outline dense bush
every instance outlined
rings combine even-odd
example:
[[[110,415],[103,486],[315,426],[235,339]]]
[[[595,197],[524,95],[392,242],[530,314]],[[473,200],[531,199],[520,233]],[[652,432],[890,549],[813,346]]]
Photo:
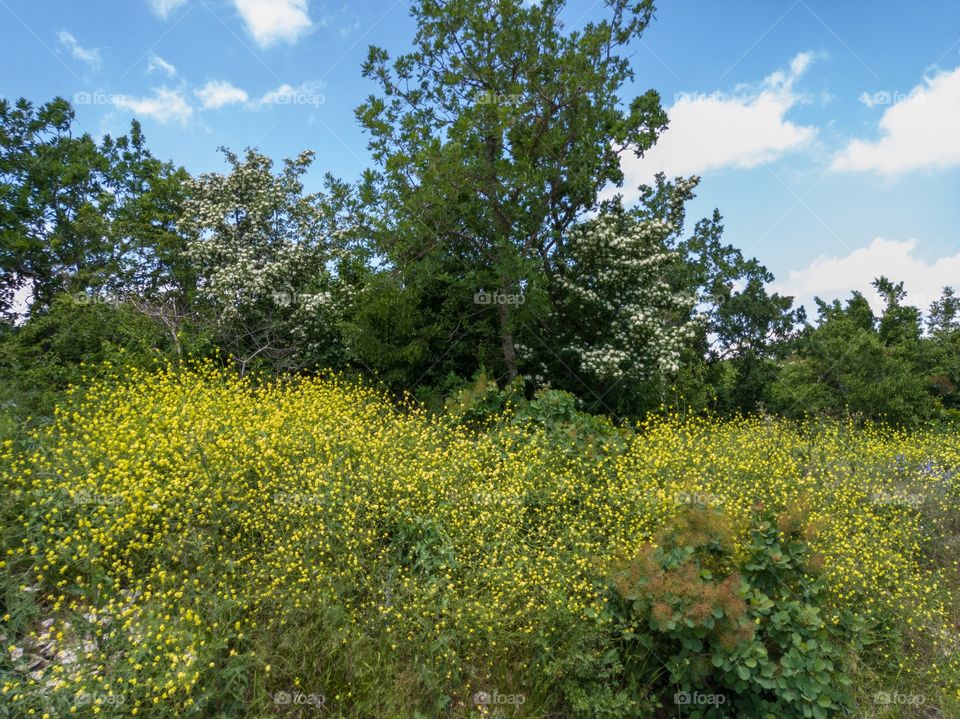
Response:
[[[803,512],[785,512],[777,516],[761,510],[739,563],[733,555],[733,532],[720,511],[693,506],[653,545],[645,547],[615,575],[613,608],[625,670],[634,676],[652,676],[662,667],[668,671],[670,683],[678,689],[675,699],[681,712],[704,717],[744,716],[759,717],[824,717],[848,711],[850,678],[844,673],[844,645],[856,639],[855,626],[827,626],[821,613],[828,608],[820,597],[822,557],[809,558],[808,542],[813,529],[802,526]]]

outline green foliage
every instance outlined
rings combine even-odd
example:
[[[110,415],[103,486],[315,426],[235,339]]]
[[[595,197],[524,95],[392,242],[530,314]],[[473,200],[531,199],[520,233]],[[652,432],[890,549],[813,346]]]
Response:
[[[930,367],[925,342],[920,338],[920,312],[903,304],[902,284],[895,286],[883,277],[875,283],[886,297],[886,308],[879,318],[874,317],[866,298],[856,291],[844,307],[838,300],[830,304],[818,300],[819,322],[815,328],[808,328],[796,343],[796,353],[786,360],[779,380],[770,384],[770,407],[789,416],[820,413],[838,415],[848,412],[870,419],[885,420],[898,424],[915,425],[938,414],[938,403],[927,378]]]
[[[583,455],[594,458],[600,453],[622,451],[627,445],[629,431],[619,428],[606,416],[592,414],[583,410],[577,396],[562,390],[543,388],[535,391],[530,398],[525,393],[524,382],[519,378],[502,390],[486,372],[480,372],[471,385],[461,389],[448,399],[445,408],[446,416],[456,424],[482,430],[497,426],[521,427],[531,431],[539,431],[553,449],[575,457]]]
[[[522,379],[517,381],[501,389],[485,370],[481,370],[474,378],[473,383],[459,389],[446,400],[445,412],[455,423],[484,429],[515,408],[517,403],[526,404]]]
[[[90,289],[144,295],[162,288],[188,290],[192,282],[191,270],[179,255],[183,243],[174,227],[182,201],[186,172],[154,158],[147,148],[139,124],[133,121],[129,136],[105,137],[98,146],[90,134],[72,135],[74,111],[66,100],[58,98],[38,108],[23,98],[12,105],[5,98],[0,100],[0,314],[13,315],[12,297],[15,290],[30,289],[34,312],[47,310],[57,294]]]
[[[381,95],[373,95],[355,112],[371,138],[370,147],[379,170],[367,173],[367,191],[379,210],[372,233],[378,249],[401,278],[402,286],[435,289],[415,295],[423,304],[420,314],[428,339],[432,325],[460,325],[467,334],[482,334],[481,358],[492,348],[497,352],[496,373],[511,382],[520,370],[515,345],[544,314],[553,255],[575,222],[596,206],[598,193],[609,182],[622,183],[619,154],[628,149],[639,153],[651,147],[667,119],[653,90],[624,104],[616,93],[633,74],[627,57],[617,52],[642,33],[652,16],[652,1],[612,0],[607,18],[566,33],[558,17],[565,3],[559,0],[530,4],[514,0],[488,5],[462,0],[447,3],[425,0],[411,8],[418,25],[413,51],[390,63],[387,51],[372,46],[362,73],[379,84]],[[521,302],[473,304],[476,293],[525,299]],[[461,368],[462,375],[474,372],[478,364]],[[485,329],[492,322],[492,331],[474,331],[476,324]],[[430,310],[440,303],[442,315]]]
[[[945,409],[945,416],[957,421],[960,408],[960,300],[955,295],[952,287],[945,287],[940,299],[931,304],[927,318],[928,340],[922,340],[921,344],[927,348],[931,367],[928,378],[928,389]]]
[[[451,291],[450,276],[437,267],[438,275],[424,274],[404,282],[393,272],[373,272],[359,290],[351,313],[344,321],[342,331],[350,360],[357,366],[381,380],[396,393],[410,392],[432,406],[442,405],[445,397],[467,376],[471,376],[482,367],[494,366],[498,361],[497,347],[483,341],[484,334],[494,330],[490,319],[477,319],[475,309],[464,309],[463,297],[468,295],[472,304],[472,291],[466,283],[460,283],[457,292]]]
[[[0,341],[0,375],[3,389],[2,402],[10,416],[21,419],[50,416],[55,405],[62,402],[65,390],[71,385],[80,386],[100,376],[111,375],[132,367],[158,367],[177,360],[176,347],[185,344],[191,354],[201,355],[210,349],[201,336],[183,330],[176,340],[160,325],[127,302],[110,301],[91,295],[61,295],[54,298],[48,310],[36,313],[21,327],[8,329]]]
[[[732,550],[732,529],[722,514],[703,508],[692,508],[679,518],[679,523],[614,575],[612,604],[621,660],[628,674],[645,677],[650,685],[663,686],[663,703],[675,703],[683,716],[708,718],[730,716],[824,718],[850,712],[849,679],[844,670],[844,645],[837,628],[829,628],[823,616],[822,584],[813,565],[823,560],[809,557],[809,529],[802,527],[802,513],[761,514],[751,531],[745,557],[737,562]]]
[[[33,291],[41,307],[49,302],[56,292],[71,289],[66,283],[81,287],[94,280],[92,275],[100,270],[89,262],[107,248],[99,228],[100,220],[93,203],[96,196],[97,147],[90,136],[72,137],[70,131],[74,115],[69,103],[60,97],[38,108],[23,98],[13,105],[5,99],[0,100],[0,245],[2,249],[3,302],[0,306],[6,316],[12,313],[12,292],[33,283]]]
[[[0,100],[0,297],[5,367],[27,381],[11,380],[0,424],[10,425],[23,407],[48,412],[56,392],[79,373],[68,365],[76,358],[107,359],[106,347],[179,359],[220,351],[246,371],[259,368],[276,373],[346,369],[374,375],[397,394],[409,393],[436,409],[467,378],[486,371],[504,389],[521,377],[525,397],[536,389],[559,390],[577,397],[576,411],[608,414],[617,421],[671,408],[686,415],[714,413],[846,414],[913,427],[924,422],[960,422],[960,304],[950,287],[930,308],[924,334],[920,312],[909,305],[903,284],[881,277],[873,283],[885,306],[877,318],[857,292],[845,305],[820,303],[817,323],[795,332],[804,312],[769,288],[774,276],[761,263],[722,241],[723,224],[718,210],[684,235],[685,211],[698,178],[655,179],[632,208],[600,197],[603,188],[622,182],[620,155],[652,148],[667,119],[653,90],[625,103],[618,95],[635,74],[624,49],[643,34],[654,12],[648,0],[609,2],[605,17],[571,32],[559,22],[563,1],[482,3],[422,1],[412,9],[419,27],[410,52],[391,61],[385,49],[372,48],[362,72],[380,87],[357,111],[377,165],[354,187],[327,176],[323,193],[306,194],[302,179],[314,156],[307,150],[275,172],[271,160],[252,148],[241,157],[226,150],[229,172],[195,177],[152,156],[136,121],[124,137],[74,135],[74,111],[61,97],[43,105]],[[59,294],[126,305],[117,326],[79,310],[75,328]],[[32,295],[30,328],[13,326],[28,316],[12,304],[16,291]],[[58,350],[50,361],[28,359],[32,338]],[[66,349],[79,331],[84,337],[75,350]]]

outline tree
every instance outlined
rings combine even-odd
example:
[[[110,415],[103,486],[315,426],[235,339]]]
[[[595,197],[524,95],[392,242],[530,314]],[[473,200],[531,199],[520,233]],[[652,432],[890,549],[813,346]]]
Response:
[[[939,408],[927,381],[928,371],[919,339],[919,312],[902,304],[905,294],[901,285],[880,277],[873,284],[885,299],[885,308],[880,318],[875,317],[865,297],[856,291],[843,307],[838,299],[829,304],[817,299],[819,319],[818,326],[807,330],[797,344],[797,351],[785,364],[780,380],[771,386],[771,401],[774,409],[788,415],[825,413],[835,415],[851,412],[863,417],[909,426],[937,415]]]
[[[23,98],[13,105],[0,98],[0,231],[3,273],[2,306],[5,313],[10,314],[13,292],[30,287],[37,307],[48,306],[56,293],[93,282],[93,275],[104,270],[90,261],[108,250],[100,226],[102,221],[93,204],[97,191],[95,176],[100,162],[95,144],[88,134],[75,139],[70,132],[74,114],[69,104],[60,97],[38,108]]]
[[[617,203],[608,203],[600,214],[575,225],[555,256],[550,296],[558,298],[548,319],[540,324],[542,335],[552,340],[518,348],[540,382],[578,393],[593,411],[613,410],[617,414],[638,414],[651,399],[661,400],[666,378],[676,374],[685,348],[698,333],[703,318],[694,312],[695,296],[678,280],[683,257],[677,249],[677,235],[682,229],[675,212],[626,211]],[[674,197],[674,209],[682,208],[687,187],[684,183]]]
[[[925,343],[929,348],[929,353],[931,357],[930,384],[932,391],[944,406],[955,413],[960,412],[960,298],[957,298],[952,287],[944,287],[941,297],[930,305],[927,318],[927,328],[929,336]]]
[[[608,183],[621,184],[620,155],[627,150],[640,154],[651,147],[667,119],[653,90],[622,106],[617,92],[633,74],[627,58],[618,52],[641,35],[653,15],[652,1],[607,0],[608,18],[567,34],[558,18],[565,2],[421,0],[411,10],[418,23],[413,52],[398,58],[390,67],[387,51],[372,46],[362,74],[378,83],[383,95],[370,97],[356,112],[371,139],[369,145],[379,169],[366,174],[367,190],[380,204],[382,221],[374,234],[376,245],[403,287],[433,288],[454,299],[430,317],[449,329],[468,324],[488,341],[483,314],[494,313],[499,369],[509,382],[519,374],[515,334],[544,310],[557,257],[575,224],[596,207],[598,194]],[[491,297],[525,297],[525,301],[472,305],[473,296],[480,291]],[[420,295],[428,304],[435,295]]]
[[[927,328],[929,333],[934,336],[953,333],[960,329],[960,300],[951,286],[943,287],[941,297],[930,305],[927,318]]]
[[[903,282],[894,283],[885,277],[881,276],[872,283],[884,302],[884,309],[878,324],[878,335],[885,344],[890,345],[913,343],[918,343],[922,334],[921,313],[917,308],[904,304],[906,293]]]
[[[639,203],[626,211],[615,201],[607,203],[599,218],[620,218],[620,232],[608,233],[606,242],[593,244],[588,250],[580,243],[568,241],[564,248],[580,248],[576,253],[557,253],[565,262],[558,266],[568,274],[556,273],[563,283],[558,294],[567,298],[553,333],[576,328],[573,344],[589,355],[601,349],[600,356],[618,356],[600,348],[617,348],[622,373],[584,387],[583,378],[597,375],[580,370],[579,358],[568,354],[552,363],[551,382],[575,370],[571,383],[559,385],[585,396],[606,398],[590,405],[598,410],[615,406],[618,414],[638,415],[667,403],[697,412],[710,407],[723,411],[753,411],[762,405],[765,393],[777,374],[777,359],[804,317],[802,308],[794,310],[791,298],[767,291],[773,275],[754,258],[746,258],[740,250],[722,242],[723,224],[718,211],[696,223],[690,235],[686,234],[686,208],[700,179],[694,177],[668,181],[660,174],[653,185],[641,187]],[[628,331],[621,320],[637,315],[644,316],[643,332]],[[609,308],[606,312],[583,312],[591,301]],[[578,283],[589,292],[586,298]]]
[[[281,172],[274,174],[272,160],[252,149],[242,158],[223,148],[230,170],[227,174],[206,173],[189,183],[190,199],[185,203],[178,227],[189,236],[186,253],[198,276],[198,298],[205,306],[218,345],[232,354],[243,372],[253,364],[265,364],[279,371],[339,363],[343,355],[337,326],[351,297],[349,254],[331,226],[332,214],[325,208],[322,194],[305,194],[301,178],[313,162],[313,153],[305,152],[284,162]]]
[[[98,146],[88,133],[76,138],[71,132],[75,113],[67,101],[58,98],[38,108],[23,98],[14,105],[0,99],[0,266],[4,272],[0,284],[0,311],[12,315],[12,294],[24,288],[32,293],[31,312],[41,312],[50,307],[57,293],[125,294],[142,298],[156,290],[187,289],[190,283],[189,268],[179,260],[182,240],[174,229],[187,173],[155,158],[148,152],[139,124],[134,120],[129,136],[105,137]]]
[[[769,386],[776,381],[782,356],[795,337],[796,328],[806,320],[803,307],[793,308],[793,298],[769,292],[768,287],[775,277],[755,258],[746,258],[738,248],[721,242],[723,228],[721,215],[715,210],[713,216],[699,221],[690,237],[682,242],[679,248],[685,261],[679,266],[685,275],[683,282],[696,297],[696,307],[704,316],[700,334],[684,358],[686,379],[678,381],[687,403],[712,406],[719,411],[755,411],[763,406]]]
[[[691,297],[679,293],[668,281],[667,266],[679,257],[667,249],[666,237],[673,231],[669,224],[658,222],[641,222],[625,213],[609,214],[605,213],[574,228],[565,245],[565,272],[558,272],[558,281],[568,292],[568,297],[575,305],[579,321],[567,350],[578,356],[580,366],[594,376],[617,380],[624,378],[646,379],[654,372],[677,372],[682,347],[695,331],[696,321],[688,318],[692,304]]]

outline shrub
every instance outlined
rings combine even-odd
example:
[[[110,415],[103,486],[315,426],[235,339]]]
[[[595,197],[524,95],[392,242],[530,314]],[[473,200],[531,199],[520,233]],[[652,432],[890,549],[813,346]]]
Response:
[[[800,515],[761,513],[751,530],[744,560],[734,572],[734,529],[720,511],[694,507],[682,512],[676,527],[670,528],[615,573],[612,579],[614,623],[620,653],[627,670],[661,688],[663,703],[675,703],[682,714],[697,717],[749,716],[754,717],[825,717],[850,710],[849,679],[843,671],[843,646],[828,629],[822,617],[821,580],[816,574],[817,557],[811,559]]]

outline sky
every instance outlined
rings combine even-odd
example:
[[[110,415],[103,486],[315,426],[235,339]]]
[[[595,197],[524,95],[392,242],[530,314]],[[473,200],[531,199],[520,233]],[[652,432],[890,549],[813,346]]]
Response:
[[[880,274],[905,283],[909,301],[924,309],[947,284],[960,288],[960,3],[953,0],[730,0],[660,0],[654,22],[628,50],[636,78],[622,89],[625,102],[651,88],[659,91],[671,125],[645,158],[624,157],[626,200],[659,170],[671,177],[698,174],[702,179],[687,215],[690,223],[718,208],[724,217],[726,241],[761,260],[775,275],[774,288],[813,309],[812,298],[841,299],[857,288],[880,307],[869,283]],[[0,96],[42,103],[59,95],[74,102],[79,133],[123,135],[134,117],[142,123],[152,153],[197,173],[226,169],[217,147],[256,147],[278,161],[312,148],[317,155],[307,183],[317,190],[326,171],[351,182],[370,164],[367,141],[353,111],[376,87],[359,70],[370,45],[384,47],[393,58],[407,50],[415,32],[407,0],[337,3],[297,0],[0,0]],[[566,6],[562,17],[569,30],[606,16],[602,0],[576,0]]]

